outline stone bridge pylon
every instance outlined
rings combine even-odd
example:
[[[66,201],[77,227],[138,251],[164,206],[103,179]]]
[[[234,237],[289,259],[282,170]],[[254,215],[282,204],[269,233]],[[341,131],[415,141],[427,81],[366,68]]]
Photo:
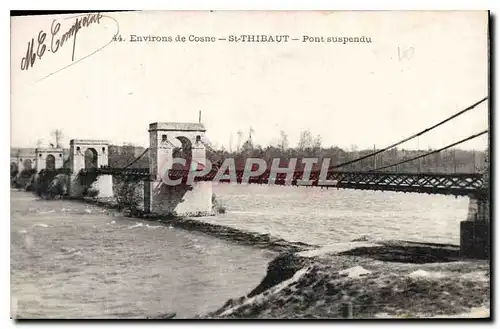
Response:
[[[102,198],[113,197],[113,181],[111,175],[99,175],[90,187],[83,183],[78,174],[82,169],[99,168],[102,166],[108,166],[108,162],[109,142],[105,140],[90,140],[74,139],[70,141],[69,167],[71,172],[70,183],[70,196],[75,197],[80,197],[84,195],[85,191],[91,187],[96,189],[98,193],[97,197]]]
[[[194,215],[207,214],[212,211],[212,182],[195,182],[191,184],[169,185],[164,182],[166,172],[174,167],[173,159],[184,159],[186,166],[195,171],[206,166],[206,149],[203,141],[206,130],[203,124],[199,123],[152,123],[149,127],[150,139],[149,162],[150,181],[145,182],[144,191],[144,205],[145,211],[161,214]]]
[[[64,164],[63,149],[61,148],[35,148],[36,160],[36,171],[39,172],[44,169],[48,169],[50,170],[63,168]]]
[[[490,200],[490,149],[488,144],[488,148],[486,152],[485,168],[483,172],[483,189],[482,193],[469,196],[469,206],[467,219],[461,222],[460,229],[460,252],[462,257],[471,258],[487,259],[490,257],[491,243],[491,223]]]

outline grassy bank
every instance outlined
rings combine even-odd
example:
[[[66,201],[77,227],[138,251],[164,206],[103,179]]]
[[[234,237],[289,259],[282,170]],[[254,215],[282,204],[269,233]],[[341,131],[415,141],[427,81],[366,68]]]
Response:
[[[464,317],[472,315],[476,317],[489,317],[490,292],[489,264],[487,261],[459,260],[455,257],[458,253],[458,247],[420,244],[393,241],[358,247],[352,245],[349,249],[336,252],[320,251],[282,255],[270,263],[267,274],[258,287],[246,296],[228,301],[220,309],[205,316],[207,318],[270,318],[274,319],[301,318],[313,319],[320,318],[397,318]],[[395,256],[392,260],[387,256],[390,249]],[[429,256],[426,263],[422,263],[423,254]]]

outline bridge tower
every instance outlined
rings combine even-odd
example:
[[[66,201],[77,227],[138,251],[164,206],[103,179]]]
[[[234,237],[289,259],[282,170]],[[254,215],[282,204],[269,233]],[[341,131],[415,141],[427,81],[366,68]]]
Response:
[[[44,169],[58,169],[63,168],[64,161],[63,154],[63,148],[35,148],[36,160],[36,171],[39,172]]]
[[[149,125],[150,141],[149,164],[151,181],[145,183],[144,198],[144,205],[145,211],[161,214],[194,215],[209,214],[212,210],[212,182],[194,182],[191,186],[186,184],[173,186],[166,184],[163,179],[167,171],[173,168],[173,158],[184,158],[187,164],[190,164],[191,170],[204,167],[206,163],[206,149],[203,141],[206,130],[203,124],[199,123],[152,123]]]
[[[10,159],[11,163],[11,166],[15,166],[18,170],[18,174],[25,169],[33,169],[36,163],[36,154],[34,153],[32,154],[23,154],[11,155]]]
[[[31,170],[34,169],[36,170],[36,163],[37,157],[34,149],[30,149],[26,150],[19,149],[13,154],[11,154],[11,170],[17,170],[17,174],[10,178],[16,180],[18,184],[24,185],[28,183],[32,176],[23,175],[23,171],[26,170],[31,174]]]
[[[86,140],[74,139],[70,141],[70,149],[69,164],[71,172],[70,187],[70,195],[74,197],[81,197],[85,189],[89,187],[82,185],[78,175],[81,169],[99,168],[102,166],[108,166],[108,156],[109,142],[105,140]],[[113,197],[113,183],[111,175],[100,175],[95,182],[91,185],[100,192],[97,197]]]

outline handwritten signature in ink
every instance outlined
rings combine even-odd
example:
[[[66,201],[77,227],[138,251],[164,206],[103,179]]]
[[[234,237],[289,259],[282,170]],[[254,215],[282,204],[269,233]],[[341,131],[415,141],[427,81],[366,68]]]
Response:
[[[119,33],[119,29],[117,21],[110,17],[97,13],[95,14],[87,14],[69,18],[67,19],[75,19],[75,20],[69,29],[63,33],[61,30],[61,24],[58,20],[53,20],[51,25],[49,37],[50,41],[49,45],[46,44],[47,38],[47,33],[42,30],[38,33],[37,39],[33,38],[28,43],[26,54],[21,60],[21,70],[26,71],[33,67],[37,60],[40,61],[44,56],[48,52],[56,53],[66,45],[73,39],[72,46],[72,52],[71,63],[56,71],[51,73],[40,80],[45,78],[73,65],[103,49],[113,41],[112,37],[110,41],[93,52],[75,61],[75,53],[77,36],[79,31],[92,25],[100,25],[102,20],[106,18],[113,20],[115,22],[117,29],[113,37]]]

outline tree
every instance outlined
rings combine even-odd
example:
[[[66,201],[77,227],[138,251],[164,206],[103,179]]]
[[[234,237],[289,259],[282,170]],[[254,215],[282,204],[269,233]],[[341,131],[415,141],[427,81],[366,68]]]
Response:
[[[251,140],[252,139],[248,139],[242,146],[241,149],[241,153],[246,153],[251,152],[254,148],[253,144]]]
[[[55,147],[59,148],[62,147],[61,144],[63,136],[63,134],[62,130],[58,129],[56,129],[50,134],[54,137],[55,141]]]
[[[122,146],[110,145],[108,149],[108,156],[109,166],[115,168],[123,168],[131,163],[136,158],[135,153],[135,146],[131,144],[125,144]],[[147,156],[145,159],[147,160]],[[137,166],[132,166],[135,167]]]
[[[321,135],[318,134],[315,138],[313,144],[313,148],[317,151],[321,150],[322,146],[322,139]]]
[[[229,152],[233,153],[232,152],[233,136],[233,135],[234,134],[230,133],[229,141],[229,145],[228,146]]]
[[[313,141],[312,135],[310,131],[309,130],[305,130],[301,132],[299,141],[298,145],[298,149],[301,151],[303,151],[312,147]]]
[[[249,129],[249,137],[248,139],[251,143],[252,139],[252,134],[255,134],[255,130],[251,127]]]
[[[238,137],[237,144],[237,152],[241,151],[240,150],[241,142],[243,134],[243,133],[240,129],[237,133]]]
[[[282,130],[280,132],[280,140],[279,144],[281,151],[286,151],[284,150],[288,149],[288,137],[286,133]]]
[[[16,163],[11,163],[10,166],[10,176],[11,178],[16,176],[18,173],[18,167]]]
[[[122,147],[122,151],[121,154],[130,158],[133,160],[135,157],[135,151],[136,147],[133,144],[129,143],[124,143]]]
[[[132,214],[135,214],[140,211],[141,205],[143,201],[142,196],[138,193],[137,189],[138,181],[134,178],[117,178],[117,181],[115,193],[115,197],[117,202],[118,208],[121,211],[126,211]]]

